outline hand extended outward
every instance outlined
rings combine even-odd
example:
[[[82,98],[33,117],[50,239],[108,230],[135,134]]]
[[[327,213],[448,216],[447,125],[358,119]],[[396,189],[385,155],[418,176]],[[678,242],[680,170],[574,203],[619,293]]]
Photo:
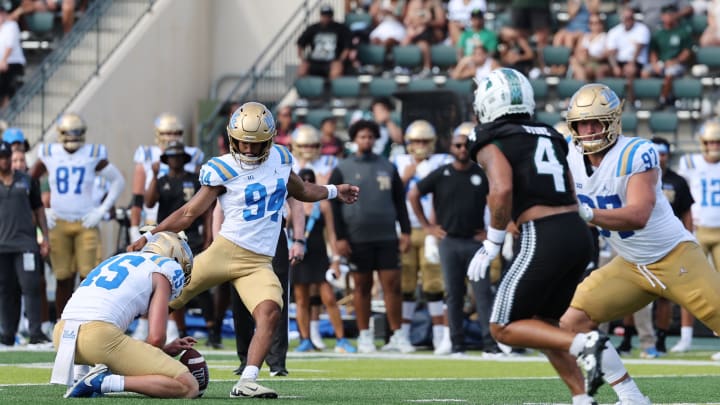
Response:
[[[185,350],[193,347],[197,340],[189,336],[185,336],[187,337],[178,338],[172,341],[164,346],[163,351],[167,354],[174,357],[180,353]]]
[[[353,204],[358,200],[359,196],[359,192],[360,190],[358,186],[347,184],[340,184],[336,186],[338,194],[337,198],[344,203],[349,204]]]

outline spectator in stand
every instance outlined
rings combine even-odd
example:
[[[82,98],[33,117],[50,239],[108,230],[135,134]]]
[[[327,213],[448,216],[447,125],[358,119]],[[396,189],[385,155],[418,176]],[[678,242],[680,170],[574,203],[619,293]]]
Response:
[[[323,5],[320,10],[320,22],[310,25],[300,36],[297,42],[299,57],[301,61],[298,71],[298,77],[309,75],[320,76],[331,79],[337,78],[343,74],[343,65],[349,54],[351,36],[347,27],[333,19],[334,12],[332,7],[328,5]],[[306,47],[310,47],[310,52],[306,54]]]
[[[287,146],[291,145],[291,137],[292,133],[298,124],[293,121],[292,112],[292,107],[287,105],[279,107],[276,126],[277,130],[277,135],[273,138],[273,142],[280,145]]]
[[[662,17],[663,9],[668,6],[674,6],[675,10],[672,17],[677,23],[687,29],[687,24],[689,24],[688,18],[693,15],[693,8],[689,0],[630,0],[628,6],[639,13],[643,15],[643,21],[648,27],[653,32],[663,28]]]
[[[454,69],[450,73],[450,77],[454,79],[460,79],[475,78],[475,80],[479,81],[488,76],[492,70],[501,67],[500,63],[491,56],[490,55],[482,43],[477,42],[473,48],[472,56],[462,58]]]
[[[720,46],[720,0],[711,0],[708,2],[707,17],[708,24],[699,40],[700,47],[716,46]]]
[[[528,39],[520,34],[515,28],[503,27],[500,32],[498,50],[500,64],[504,67],[508,67],[519,71],[526,75],[535,65],[534,63],[535,53],[529,43]]]
[[[11,19],[9,14],[12,10],[12,5],[10,1],[4,0],[0,3],[0,109],[4,108],[8,105],[10,98],[15,94],[17,83],[17,77],[24,75],[24,68],[26,61],[21,45],[20,39],[20,30],[17,22]]]
[[[471,26],[472,14],[474,10],[478,10],[481,12],[485,12],[487,8],[486,0],[451,0],[447,3],[448,17],[448,34],[452,45],[457,47],[461,35],[463,31]]]
[[[610,71],[610,65],[608,64],[606,51],[607,45],[607,34],[604,28],[604,24],[599,14],[593,13],[589,17],[590,32],[583,34],[572,55],[570,61],[571,70],[575,79],[586,81],[600,79],[609,75]]]
[[[533,35],[535,38],[536,48],[538,59],[537,65],[542,69],[544,68],[543,53],[543,49],[549,42],[551,30],[550,0],[512,0],[510,5],[511,11],[511,27],[519,31],[520,35],[529,40]]]
[[[345,156],[344,143],[336,136],[337,124],[336,117],[327,117],[322,120],[320,125],[321,147],[321,155],[334,156],[338,158],[342,158]]]
[[[632,81],[639,75],[643,68],[648,62],[648,51],[651,35],[650,31],[646,25],[640,22],[635,21],[634,13],[633,9],[629,7],[624,7],[621,13],[621,23],[610,29],[607,36],[607,54],[611,69],[612,77],[623,77],[627,78],[627,89],[632,93]],[[629,99],[632,99],[632,94],[630,95]]]
[[[456,46],[459,62],[463,57],[472,56],[474,47],[479,41],[491,55],[495,54],[498,48],[498,37],[495,32],[485,28],[485,23],[483,11],[479,9],[475,9],[471,13],[470,25],[464,29],[460,36]]]
[[[426,76],[430,74],[432,65],[430,50],[430,46],[439,41],[435,32],[445,25],[445,15],[441,5],[435,0],[410,0],[407,6],[404,20],[404,24],[406,28],[406,35],[400,44],[404,46],[412,44],[416,45],[421,49],[423,68],[420,76]]]
[[[399,1],[385,0],[375,0],[370,8],[370,13],[375,23],[375,28],[369,33],[370,42],[377,45],[381,45],[385,46],[387,55],[393,47],[403,41],[406,36],[406,29],[401,20],[403,8]]]
[[[21,151],[26,152],[30,150],[30,146],[24,135],[23,131],[20,128],[12,127],[5,130],[2,135],[2,140],[10,144],[13,151]]]
[[[686,64],[691,60],[693,42],[690,32],[678,25],[677,14],[677,6],[669,5],[662,8],[662,16],[663,28],[653,33],[650,42],[649,64],[642,71],[642,78],[657,77],[662,77],[664,81],[662,89],[660,102],[669,105],[675,104],[671,98],[672,82],[674,78],[683,76],[687,69]]]
[[[88,0],[34,0],[34,11],[49,11],[54,12],[61,11],[61,20],[64,34],[66,34],[71,31],[75,21],[75,14],[76,10],[83,11],[87,8]]]
[[[577,42],[581,39],[584,34],[590,32],[590,14],[599,12],[600,0],[567,0],[567,10],[569,17],[567,24],[556,32],[553,38],[553,45],[567,47],[571,49],[575,49]]]
[[[372,101],[371,108],[373,121],[379,125],[380,135],[378,139],[373,144],[373,153],[380,155],[386,158],[395,153],[404,153],[404,146],[403,131],[392,119],[391,113],[394,108],[391,100],[386,97],[378,97]]]

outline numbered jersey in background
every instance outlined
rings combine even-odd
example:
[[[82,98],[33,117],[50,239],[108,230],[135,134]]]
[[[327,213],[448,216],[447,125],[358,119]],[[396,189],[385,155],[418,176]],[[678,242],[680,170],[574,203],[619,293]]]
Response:
[[[219,198],[225,219],[220,230],[221,235],[239,246],[256,253],[269,256],[274,256],[280,231],[283,207],[287,194],[287,183],[292,167],[293,157],[284,146],[274,144],[266,161],[250,169],[242,168],[232,155],[228,154],[210,159],[202,168],[200,174],[201,185],[210,186],[223,186],[227,190]]]
[[[78,221],[95,207],[92,201],[96,169],[100,161],[107,160],[107,151],[105,145],[91,144],[85,144],[73,153],[67,152],[60,143],[41,144],[38,150],[38,157],[46,167],[48,175],[48,180],[51,193],[51,205],[58,218],[68,221]]]
[[[579,201],[600,209],[615,209],[623,207],[627,201],[627,188],[629,180],[633,175],[651,170],[658,171],[658,178],[654,190],[656,202],[645,228],[633,231],[611,231],[600,229],[600,233],[617,253],[628,261],[639,264],[651,264],[664,257],[680,242],[694,239],[674,214],[670,205],[662,190],[658,153],[650,141],[640,138],[620,136],[604,157],[601,163],[589,177],[587,173],[583,155],[575,148],[570,148],[568,160],[575,182],[575,186]]]
[[[405,191],[406,195],[415,184],[437,168],[453,161],[452,155],[444,154],[433,154],[419,163],[416,168],[415,173],[405,187]],[[391,160],[401,177],[408,166],[414,162],[413,156],[409,154],[395,155]],[[431,218],[432,208],[432,193],[421,196],[421,204],[425,215],[428,219]],[[407,209],[412,228],[422,228],[408,200],[406,201]]]
[[[720,227],[720,162],[712,163],[707,162],[701,154],[685,155],[679,162],[678,173],[686,179],[690,188],[691,193],[695,202],[691,207],[694,225],[699,226],[713,228]]]
[[[63,311],[62,319],[84,321],[94,320],[107,322],[115,325],[124,331],[137,316],[147,313],[152,290],[152,273],[159,273],[167,278],[175,295],[179,295],[184,282],[184,274],[179,264],[171,259],[151,253],[125,253],[111,257],[92,270],[73,294]]]
[[[338,165],[338,160],[336,156],[322,155],[314,160],[301,165],[298,159],[293,160],[293,171],[297,174],[302,169],[312,169],[317,178],[323,178],[328,179],[332,171]],[[324,183],[318,181],[319,185]]]

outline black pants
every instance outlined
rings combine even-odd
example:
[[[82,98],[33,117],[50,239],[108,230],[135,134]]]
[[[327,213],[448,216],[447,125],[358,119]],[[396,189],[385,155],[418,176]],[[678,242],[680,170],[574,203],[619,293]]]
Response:
[[[47,293],[41,290],[41,272],[43,268],[37,254],[34,255],[35,265],[35,271],[25,271],[23,264],[23,253],[1,253],[0,258],[0,343],[8,345],[14,344],[21,313],[21,295],[25,300],[25,309],[29,324],[29,333],[31,338],[42,336],[41,325],[41,294]]]
[[[280,235],[275,256],[272,261],[273,269],[283,287],[283,300],[284,304],[274,333],[271,348],[265,360],[271,371],[277,371],[286,370],[286,360],[288,348],[288,302],[289,280],[289,252],[286,234],[283,227]],[[255,327],[253,317],[241,300],[235,289],[231,287],[232,307],[237,353],[241,363],[241,368],[247,364],[248,349],[252,338]]]

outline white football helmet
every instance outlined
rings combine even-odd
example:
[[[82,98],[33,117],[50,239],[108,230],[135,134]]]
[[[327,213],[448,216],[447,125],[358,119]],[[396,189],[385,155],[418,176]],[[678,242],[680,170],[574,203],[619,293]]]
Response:
[[[65,113],[59,117],[56,123],[56,127],[58,134],[58,140],[68,152],[73,152],[82,147],[85,142],[85,135],[87,127],[83,119],[78,114],[72,113]]]
[[[158,255],[166,257],[175,261],[181,266],[184,274],[184,280],[183,287],[187,285],[190,281],[193,263],[193,255],[191,250],[185,239],[180,235],[174,232],[166,231],[156,233],[151,236],[151,240],[142,248],[142,252],[154,253]],[[181,290],[178,286],[172,285],[173,292],[171,296],[175,297],[179,296]]]
[[[321,141],[320,136],[316,128],[308,124],[301,124],[296,127],[291,136],[292,142],[293,154],[307,161],[314,161],[320,156],[321,146]]]
[[[180,121],[177,116],[167,113],[163,113],[155,119],[154,124],[156,140],[156,144],[163,150],[166,148],[168,143],[172,141],[181,141],[183,136],[184,128],[183,124]]]
[[[436,132],[432,124],[425,120],[414,120],[407,128],[405,135],[405,139],[407,144],[406,148],[409,153],[419,160],[425,159],[433,153],[435,149],[436,136]]]
[[[526,114],[533,115],[535,109],[534,92],[528,79],[517,70],[509,68],[499,68],[494,70],[486,77],[478,82],[475,93],[474,108],[480,123],[486,123],[494,121],[503,116],[513,114]]]
[[[703,123],[698,132],[698,138],[700,142],[700,148],[703,155],[706,160],[712,162],[716,162],[720,161],[720,149],[709,145],[710,141],[720,142],[720,120],[716,119],[712,119]]]
[[[263,104],[256,102],[247,102],[236,109],[230,118],[227,128],[230,150],[234,158],[240,162],[250,165],[258,165],[264,161],[269,156],[276,130],[275,120],[272,114]],[[239,152],[238,146],[238,142],[255,143],[263,143],[262,148],[258,156],[249,156]]]
[[[571,98],[566,120],[574,143],[582,154],[593,154],[606,149],[614,144],[621,131],[621,122],[623,103],[612,89],[603,84],[593,83],[582,86]],[[597,119],[603,126],[603,132],[591,134],[581,136],[577,131],[577,122]]]

